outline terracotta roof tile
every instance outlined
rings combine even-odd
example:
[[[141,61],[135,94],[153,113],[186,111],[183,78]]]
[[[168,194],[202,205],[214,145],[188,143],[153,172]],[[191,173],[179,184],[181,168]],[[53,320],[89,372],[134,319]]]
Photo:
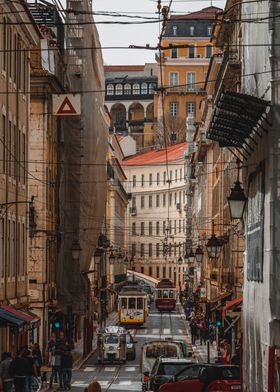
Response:
[[[109,66],[104,66],[104,68],[105,72],[122,71],[144,71],[144,65],[111,65]]]
[[[183,19],[215,19],[216,14],[218,11],[222,11],[222,9],[217,7],[211,6],[209,7],[207,7],[199,11],[196,11],[188,14],[182,15],[171,15],[170,20]]]
[[[163,164],[166,160],[166,151],[164,148],[159,150],[154,150],[143,153],[140,153],[130,157],[124,159],[122,163],[123,166],[142,166],[152,164]],[[185,151],[187,146],[186,142],[182,142],[184,143],[179,143],[175,145],[169,146],[167,149],[168,162],[178,160],[183,158],[184,151]]]

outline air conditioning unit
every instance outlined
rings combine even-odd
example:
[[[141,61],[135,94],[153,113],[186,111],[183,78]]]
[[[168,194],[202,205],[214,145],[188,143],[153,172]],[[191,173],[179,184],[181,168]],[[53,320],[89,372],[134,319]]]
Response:
[[[129,211],[132,216],[136,216],[137,214],[137,208],[135,207],[130,207]]]

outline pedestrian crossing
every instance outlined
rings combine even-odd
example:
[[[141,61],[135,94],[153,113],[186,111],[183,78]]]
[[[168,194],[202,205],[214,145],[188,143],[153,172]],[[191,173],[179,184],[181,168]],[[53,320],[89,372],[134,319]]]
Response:
[[[140,365],[136,365],[132,366],[124,366],[123,369],[126,372],[133,372],[138,371],[138,369]],[[83,369],[80,369],[80,371],[87,372],[91,372],[93,373],[98,371],[100,369],[96,366],[89,366]],[[105,366],[103,370],[102,368],[102,371],[107,372],[116,372],[118,368],[117,366]]]
[[[134,330],[136,329],[131,329],[129,330],[132,335],[135,336],[147,336],[147,334],[152,335],[172,335],[172,332],[170,328],[165,328],[161,330],[158,328],[154,328],[152,329],[140,329]],[[176,329],[176,334],[180,335],[185,335],[186,333],[186,331],[182,329]]]
[[[102,389],[106,389],[110,384],[110,390],[114,390],[125,391],[123,390],[130,391],[141,391],[142,389],[142,383],[139,381],[121,380],[114,382],[111,385],[111,382],[106,380],[98,380],[99,384],[101,385]],[[72,387],[81,388],[85,388],[89,385],[85,381],[79,380],[72,382]]]

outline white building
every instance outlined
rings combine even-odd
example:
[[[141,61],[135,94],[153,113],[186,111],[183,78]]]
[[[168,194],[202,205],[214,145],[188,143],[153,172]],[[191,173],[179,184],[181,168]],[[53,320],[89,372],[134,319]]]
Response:
[[[177,288],[184,288],[184,274],[188,266],[181,264],[184,255],[185,229],[185,221],[184,202],[185,198],[184,165],[184,153],[186,149],[186,142],[174,145],[166,149],[154,150],[129,157],[123,160],[123,165],[128,181],[128,192],[132,193],[127,220],[128,244],[134,264],[135,270],[156,278],[169,278],[176,282]]]

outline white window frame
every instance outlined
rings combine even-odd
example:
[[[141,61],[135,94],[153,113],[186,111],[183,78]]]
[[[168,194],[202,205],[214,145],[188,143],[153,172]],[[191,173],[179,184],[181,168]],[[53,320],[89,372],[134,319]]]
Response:
[[[172,87],[177,87],[179,83],[179,72],[169,72],[169,86]]]
[[[205,57],[207,58],[211,58],[212,54],[212,45],[207,45],[205,48]],[[210,56],[207,56],[208,53],[207,52],[210,47]]]
[[[170,102],[169,111],[170,116],[172,117],[176,117],[178,114],[178,102]]]
[[[170,57],[173,58],[178,58],[178,48],[171,48],[170,51]],[[174,52],[175,55],[173,55]]]
[[[190,26],[190,35],[193,36],[194,36],[195,26]]]
[[[187,72],[186,75],[186,85],[187,91],[191,92],[195,92],[196,75],[196,73],[194,72]]]
[[[189,114],[193,114],[195,117],[196,109],[196,103],[194,102],[187,102],[187,115]]]
[[[119,83],[117,85],[116,83],[115,90],[115,95],[123,95],[123,85]]]
[[[148,86],[146,82],[145,82],[141,84],[141,94],[143,95],[147,95],[148,93]]]
[[[134,83],[133,85],[132,92],[134,95],[140,95],[140,84],[138,83]]]
[[[107,92],[107,95],[114,95],[114,85],[112,84],[108,84],[106,88]]]
[[[130,95],[131,93],[131,85],[128,83],[127,82],[124,86],[124,95]]]
[[[194,45],[189,45],[188,50],[188,54],[189,56],[187,57],[191,58],[195,58],[196,56],[196,46]],[[193,48],[193,57],[190,56],[190,48]]]

